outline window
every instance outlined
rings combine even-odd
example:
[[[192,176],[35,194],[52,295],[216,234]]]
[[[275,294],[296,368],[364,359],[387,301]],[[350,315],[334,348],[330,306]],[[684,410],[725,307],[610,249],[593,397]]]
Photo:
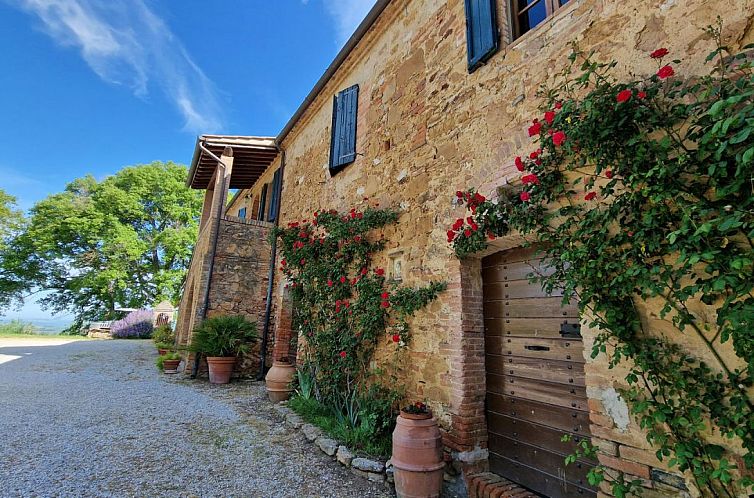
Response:
[[[330,157],[330,172],[332,176],[356,159],[356,128],[359,85],[355,85],[339,92],[334,98],[333,105]]]
[[[277,169],[274,174],[273,179],[271,186],[272,190],[270,201],[269,213],[268,217],[268,221],[274,221],[276,217],[280,199],[279,200],[281,176],[280,175],[280,169]]]
[[[245,207],[241,208],[240,208],[238,212],[238,217],[243,219],[246,218],[247,208]]]
[[[266,216],[265,215],[266,201],[267,197],[268,185],[270,184],[264,184],[262,188],[258,219],[261,221],[265,221]]]
[[[558,9],[566,4],[570,0],[511,0],[513,28],[514,40],[541,23]]]
[[[499,42],[496,14],[496,0],[465,0],[466,23],[467,33],[467,51],[469,72],[472,72],[478,68],[498,50]]]

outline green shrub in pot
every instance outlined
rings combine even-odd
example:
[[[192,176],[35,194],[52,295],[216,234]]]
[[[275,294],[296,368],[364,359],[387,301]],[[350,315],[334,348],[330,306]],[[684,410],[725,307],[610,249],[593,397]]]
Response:
[[[204,355],[207,359],[211,383],[228,383],[232,372],[236,357],[247,353],[252,345],[257,339],[256,323],[238,315],[221,315],[205,319],[195,330],[189,347],[190,351]]]

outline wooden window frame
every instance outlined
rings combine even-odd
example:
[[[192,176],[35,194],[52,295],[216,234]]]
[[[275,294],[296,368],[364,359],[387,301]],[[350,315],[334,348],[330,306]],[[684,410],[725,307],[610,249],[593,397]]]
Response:
[[[258,219],[260,221],[267,221],[266,217],[267,201],[268,196],[269,184],[265,183],[262,187],[261,193],[259,210]]]
[[[472,0],[464,0],[466,24],[467,66],[468,72],[472,73],[485,64],[494,54],[498,52],[500,45],[500,36],[497,17],[497,0],[481,0],[489,3],[488,7],[490,11],[489,25],[486,24],[481,27],[474,25],[482,20],[473,16]],[[487,47],[482,47],[474,46],[472,32],[478,28],[486,30],[491,37],[491,45]]]
[[[333,105],[330,148],[329,170],[332,177],[347,166],[355,161],[357,154],[356,150],[357,142],[358,112],[359,84],[355,84],[343,90],[333,97]],[[353,149],[346,154],[342,153],[343,143],[352,144]],[[353,105],[352,109],[347,106],[348,102]]]
[[[513,30],[513,41],[519,38],[530,31],[532,31],[545,22],[557,12],[561,8],[565,7],[567,5],[560,5],[560,0],[537,0],[528,5],[523,9],[518,9],[519,0],[509,0],[509,4],[511,9],[511,18]],[[520,20],[520,16],[533,8],[533,7],[542,2],[545,4],[545,17],[540,23],[535,26],[530,28],[526,31],[522,32],[519,22]]]
[[[274,173],[272,182],[269,184],[272,191],[269,197],[269,210],[267,217],[267,221],[274,222],[277,216],[280,200],[281,188],[280,184],[282,180],[281,175],[281,170],[279,167]]]

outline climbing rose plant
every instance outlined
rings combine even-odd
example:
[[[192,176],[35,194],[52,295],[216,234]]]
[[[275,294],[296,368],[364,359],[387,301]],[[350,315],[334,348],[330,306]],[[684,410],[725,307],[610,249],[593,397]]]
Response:
[[[432,301],[447,285],[442,282],[434,282],[423,288],[400,287],[396,282],[388,281],[384,268],[372,266],[372,255],[386,247],[384,239],[374,232],[397,221],[397,214],[394,210],[368,207],[362,211],[353,208],[346,214],[332,210],[314,213],[313,219],[289,223],[287,228],[276,228],[272,235],[281,239],[281,270],[286,276],[294,311],[294,328],[299,331],[306,365],[312,371],[315,393],[324,404],[346,409],[351,400],[380,392],[376,385],[392,391],[397,387],[384,377],[384,368],[373,368],[374,352],[380,343],[396,350],[407,347],[411,338],[408,318]]]
[[[591,355],[608,354],[610,368],[620,364],[628,369],[627,386],[622,393],[660,461],[691,476],[704,496],[738,496],[752,489],[751,469],[754,465],[754,407],[751,394],[754,359],[754,81],[750,52],[732,56],[720,43],[720,26],[707,29],[719,46],[706,60],[715,66],[707,77],[684,77],[678,60],[667,61],[668,51],[662,47],[649,56],[657,61],[657,73],[625,82],[610,75],[615,63],[600,63],[575,49],[554,88],[542,91],[543,114],[529,125],[528,133],[537,142],[532,152],[511,161],[521,174],[520,185],[501,187],[494,202],[472,190],[458,191],[458,199],[471,213],[467,218],[459,218],[448,230],[448,239],[459,258],[486,248],[487,240],[516,231],[539,246],[552,268],[552,275],[533,276],[547,291],[564,288],[564,303],[577,296],[582,313],[598,331]],[[588,475],[592,485],[609,479],[615,497],[640,492],[640,482],[598,466]],[[660,317],[673,324],[677,333],[663,336],[641,319],[639,308],[647,301],[660,304]],[[566,461],[596,454],[588,442]]]

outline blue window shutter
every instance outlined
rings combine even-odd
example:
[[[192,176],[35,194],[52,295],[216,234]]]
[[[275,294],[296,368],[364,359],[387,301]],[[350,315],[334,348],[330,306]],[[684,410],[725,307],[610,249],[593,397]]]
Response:
[[[242,207],[244,208],[240,208],[238,212],[238,217],[243,219],[246,218],[246,207]]]
[[[330,168],[331,174],[335,174],[346,165],[354,161],[356,157],[356,141],[358,106],[358,84],[339,92],[334,98],[330,155]]]
[[[258,218],[261,221],[266,221],[266,211],[265,213],[267,194],[268,188],[268,184],[264,184],[262,188],[261,195]]]
[[[273,179],[271,186],[272,190],[269,212],[268,221],[274,221],[276,218],[278,207],[280,201],[279,196],[280,181],[281,181],[280,173],[280,169],[277,169],[274,174]]]
[[[497,26],[496,5],[496,0],[465,0],[465,4],[467,35],[467,51],[469,72],[473,72],[495,53],[499,47],[499,39]]]

